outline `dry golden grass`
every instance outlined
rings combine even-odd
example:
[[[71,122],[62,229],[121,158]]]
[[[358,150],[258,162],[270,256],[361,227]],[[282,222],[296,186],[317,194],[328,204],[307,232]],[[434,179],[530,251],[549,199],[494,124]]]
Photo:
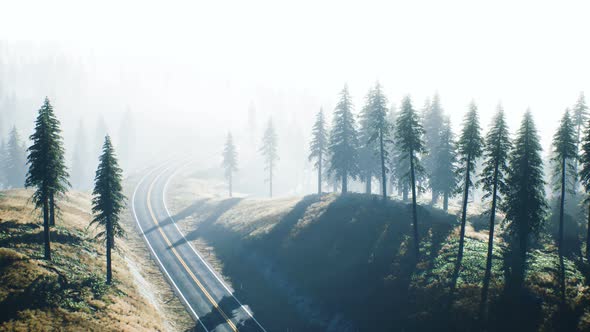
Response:
[[[90,217],[90,197],[83,193],[72,193],[63,201],[60,218],[56,221],[57,225],[51,234],[54,240],[60,235],[63,239],[52,243],[53,263],[42,260],[42,241],[39,241],[42,230],[39,215],[29,200],[31,192],[24,190],[3,191],[0,204],[0,309],[4,314],[0,316],[0,330],[13,331],[156,331],[175,330],[176,326],[168,322],[160,307],[162,300],[153,290],[159,288],[149,283],[146,279],[157,279],[146,255],[138,255],[139,241],[131,235],[131,243],[124,239],[118,241],[119,251],[113,254],[113,268],[115,283],[102,294],[96,295],[91,286],[70,289],[57,305],[37,305],[35,299],[27,297],[35,283],[44,276],[56,280],[61,277],[65,278],[65,285],[82,285],[93,280],[93,285],[100,286],[105,274],[105,252],[103,244],[92,239],[94,230],[88,228]],[[60,281],[62,289],[67,287]],[[145,265],[148,272],[143,271]]]

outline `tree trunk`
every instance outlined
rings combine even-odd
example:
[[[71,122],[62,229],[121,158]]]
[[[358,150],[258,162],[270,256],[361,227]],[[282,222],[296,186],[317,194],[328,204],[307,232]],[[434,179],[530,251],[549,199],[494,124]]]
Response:
[[[365,193],[367,194],[371,194],[372,192],[372,176],[368,175],[366,176],[365,189]]]
[[[107,218],[107,222],[106,229],[107,233],[106,235],[107,239],[106,244],[106,260],[107,270],[106,275],[107,273],[107,279],[106,283],[110,285],[112,281],[111,255],[111,251],[113,242],[112,225],[110,219],[111,218]]]
[[[449,198],[449,194],[446,190],[444,193],[443,200],[443,209],[445,212],[448,211],[448,204]]]
[[[43,207],[43,216],[44,224],[43,222],[44,230],[44,259],[50,261],[51,261],[50,240],[49,207],[49,203],[47,198],[44,198]]]
[[[342,194],[348,193],[347,192],[347,172],[345,171],[342,176]]]
[[[50,195],[50,202],[49,206],[50,210],[50,214],[49,225],[51,226],[55,226],[55,208],[54,195],[52,192]]]
[[[408,188],[404,186],[403,190],[402,191],[402,198],[404,202],[407,202],[409,199],[409,193]]]
[[[386,185],[386,173],[385,164],[384,149],[383,134],[381,130],[380,132],[380,145],[381,165],[381,181],[382,195],[385,200],[387,196]]]
[[[469,192],[470,174],[470,165],[471,157],[469,154],[467,158],[466,169],[465,183],[464,194],[462,212],[462,216],[460,229],[459,250],[457,261],[457,269],[461,269],[460,268],[462,262],[464,247],[464,240],[466,224],[466,217],[468,201]]]
[[[232,174],[230,169],[229,178],[229,196],[231,199],[232,195]]]
[[[318,172],[318,195],[321,195],[322,193],[322,155],[321,150],[319,155]]]
[[[413,224],[414,241],[416,262],[419,258],[419,238],[417,214],[416,191],[415,175],[413,155],[413,151],[410,149],[410,166],[411,178],[412,200]]]
[[[272,165],[270,165],[269,170],[269,192],[271,199],[273,195],[272,180]]]
[[[491,273],[493,253],[494,225],[495,227],[495,217],[497,201],[497,193],[498,171],[499,166],[497,159],[494,168],[493,182],[492,203],[489,225],[489,229],[488,246],[485,273],[483,283],[480,306],[480,318],[483,322],[486,316],[487,310],[486,311],[489,286],[491,277]]]
[[[565,194],[566,180],[566,159],[562,157],[561,192],[560,204],[559,223],[559,233],[558,246],[560,266],[560,270],[559,270],[561,298],[562,304],[565,304],[565,279],[564,256],[564,217]]]
[[[587,234],[586,245],[586,257],[587,261],[590,261],[590,201],[588,207],[589,211],[588,218]]]

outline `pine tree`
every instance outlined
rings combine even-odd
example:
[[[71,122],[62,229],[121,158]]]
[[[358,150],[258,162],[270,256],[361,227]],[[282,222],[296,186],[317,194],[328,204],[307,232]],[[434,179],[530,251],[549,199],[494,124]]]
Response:
[[[437,195],[443,195],[443,210],[448,212],[448,204],[449,198],[453,196],[456,191],[458,183],[457,172],[457,156],[456,145],[449,118],[445,116],[441,129],[438,142],[434,147],[430,155],[432,164],[430,176],[430,185],[433,192]]]
[[[580,153],[581,155],[580,147],[584,125],[588,120],[590,116],[587,105],[586,105],[584,93],[581,92],[577,101],[573,109],[573,114],[572,118],[576,133],[576,151],[579,157]],[[578,190],[577,179],[574,179],[573,186],[574,192]],[[575,164],[575,173],[578,174],[578,161]]]
[[[361,111],[359,117],[359,126],[358,135],[359,139],[358,156],[359,170],[361,180],[365,182],[365,193],[371,194],[372,190],[372,178],[379,175],[379,170],[378,147],[375,140],[372,140],[373,130],[371,115],[372,111],[372,101],[374,90],[370,89],[365,99],[366,99],[365,105]]]
[[[260,151],[265,159],[265,170],[269,171],[269,194],[271,198],[273,194],[273,172],[275,165],[278,160],[277,145],[277,137],[272,120],[273,119],[269,119],[268,124],[263,137],[262,141],[262,145]]]
[[[7,186],[16,188],[24,186],[26,173],[26,147],[24,147],[17,130],[14,126],[9,135],[6,151],[5,167]]]
[[[417,212],[417,201],[416,203],[417,194],[416,185],[417,173],[422,173],[423,169],[420,163],[419,155],[426,152],[422,138],[424,132],[417,113],[412,106],[410,97],[406,96],[402,102],[402,107],[396,123],[396,141],[399,147],[399,151],[405,154],[404,159],[407,159],[410,167],[406,170],[405,179],[409,179],[409,183],[412,191],[412,204],[413,226],[414,246],[416,258],[419,258],[419,238]]]
[[[346,84],[340,95],[340,100],[335,109],[330,137],[329,151],[330,155],[330,173],[340,179],[342,189],[342,193],[346,193],[348,189],[348,177],[354,179],[359,175],[358,138],[352,111],[353,107],[350,95]]]
[[[39,110],[35,125],[35,133],[29,137],[33,144],[27,149],[28,153],[27,162],[29,167],[25,183],[25,187],[35,187],[36,191],[33,194],[32,199],[36,208],[43,208],[44,241],[45,247],[44,258],[51,261],[50,244],[50,232],[49,228],[55,214],[56,206],[55,198],[65,193],[69,184],[67,180],[68,174],[65,165],[64,156],[63,141],[60,135],[61,131],[59,127],[60,124],[54,114],[53,109],[47,97]]]
[[[235,146],[233,142],[232,134],[228,133],[224,149],[222,156],[223,158],[222,165],[225,171],[225,176],[228,181],[229,197],[232,197],[233,181],[233,173],[238,170],[237,165],[237,152]]]
[[[585,203],[587,204],[588,212],[587,226],[586,243],[586,260],[590,262],[590,124],[589,122],[585,129],[584,134],[582,138],[581,147],[582,152],[580,156],[580,162],[581,166],[580,175],[580,180],[584,187],[586,192],[586,196]]]
[[[309,161],[315,160],[314,166],[317,170],[318,174],[318,195],[322,195],[322,174],[328,152],[328,133],[326,127],[323,109],[319,108],[321,110],[317,113],[315,122],[312,131],[312,139],[310,143],[310,150]]]
[[[389,154],[387,146],[391,141],[391,133],[392,127],[388,120],[387,106],[387,99],[382,92],[380,84],[377,82],[370,99],[370,122],[371,134],[368,141],[369,144],[375,141],[378,142],[378,151],[380,163],[381,179],[382,193],[384,200],[387,196],[386,183],[387,183],[386,174],[389,170],[386,166],[386,162],[389,158]]]
[[[425,132],[424,139],[426,148],[430,153],[425,156],[423,161],[424,167],[428,176],[428,181],[432,191],[431,204],[435,205],[441,192],[432,188],[432,184],[437,181],[436,177],[434,174],[435,168],[439,166],[436,158],[437,152],[435,151],[439,145],[444,124],[444,117],[443,110],[440,104],[440,98],[438,94],[435,94],[431,102],[427,103],[427,106],[424,111],[423,120],[423,124]]]
[[[509,158],[509,170],[506,182],[508,190],[504,201],[501,206],[505,214],[504,224],[510,252],[512,256],[510,263],[510,275],[508,281],[509,294],[519,294],[522,288],[526,269],[526,257],[530,239],[539,233],[545,220],[548,207],[545,196],[543,166],[541,154],[542,149],[530,109],[525,114],[513,144],[514,147]]]
[[[462,262],[464,247],[468,199],[469,197],[469,190],[475,186],[476,182],[474,181],[476,160],[482,155],[482,150],[484,143],[481,133],[476,104],[472,102],[464,119],[462,132],[458,142],[458,150],[460,167],[459,170],[463,183],[463,192],[462,213],[459,242],[459,248],[453,280],[452,290],[454,290]]]
[[[122,184],[122,170],[119,166],[115,152],[109,136],[106,135],[95,178],[92,203],[92,211],[94,216],[90,224],[104,228],[98,233],[96,237],[105,241],[106,245],[106,262],[107,266],[106,279],[106,284],[111,284],[112,280],[111,255],[111,250],[115,248],[115,238],[125,236],[125,231],[119,222],[120,214],[124,208],[126,199],[123,193]]]
[[[486,311],[488,292],[491,276],[496,210],[503,196],[507,194],[508,190],[505,179],[505,177],[508,173],[508,159],[511,146],[508,127],[506,122],[503,108],[499,105],[485,140],[484,157],[485,155],[484,167],[481,176],[480,182],[485,193],[484,199],[491,199],[491,203],[489,227],[488,246],[484,279],[481,296],[480,311],[480,317],[484,317]]]
[[[560,286],[562,303],[565,304],[565,278],[564,255],[564,218],[565,196],[568,185],[568,177],[572,180],[576,178],[577,151],[576,130],[575,126],[570,116],[569,110],[566,110],[563,116],[559,127],[553,138],[553,149],[554,155],[552,159],[554,163],[554,169],[555,189],[560,191],[559,235],[558,236],[558,243],[560,266]]]

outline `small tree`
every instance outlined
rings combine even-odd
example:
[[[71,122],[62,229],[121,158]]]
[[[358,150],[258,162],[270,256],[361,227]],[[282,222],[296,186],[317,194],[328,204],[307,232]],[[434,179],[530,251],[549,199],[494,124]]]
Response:
[[[5,170],[7,179],[7,185],[10,187],[20,187],[24,186],[26,173],[26,147],[24,147],[17,130],[14,126],[9,134],[8,142],[6,148]]]
[[[225,171],[224,175],[228,181],[229,197],[232,197],[233,181],[233,173],[238,170],[237,165],[237,152],[233,142],[232,134],[228,133],[224,149],[222,156],[223,158],[222,165]]]
[[[559,233],[558,238],[558,243],[560,266],[560,286],[562,303],[565,304],[565,278],[564,255],[564,215],[566,188],[568,185],[568,177],[575,180],[577,176],[576,172],[577,156],[577,151],[576,130],[574,125],[570,116],[569,110],[566,110],[563,116],[559,127],[553,138],[553,149],[554,155],[552,159],[554,163],[554,169],[555,189],[560,191]]]
[[[508,190],[504,201],[501,206],[505,214],[504,223],[511,256],[508,284],[509,294],[518,294],[522,289],[526,268],[526,256],[530,240],[539,233],[545,220],[548,207],[545,196],[545,184],[543,172],[543,164],[541,154],[542,150],[536,128],[530,110],[527,110],[513,143],[514,147],[509,158],[509,170],[506,182]]]
[[[335,175],[340,180],[342,188],[342,193],[346,193],[348,189],[348,177],[355,179],[359,175],[358,138],[352,111],[353,107],[350,95],[346,84],[340,95],[340,100],[335,109],[330,137],[329,151],[330,153],[330,173]]]
[[[68,174],[65,165],[63,143],[60,133],[59,122],[55,116],[51,105],[47,97],[45,99],[44,104],[39,110],[35,125],[35,132],[30,137],[32,144],[28,149],[27,163],[29,167],[25,183],[25,187],[35,187],[36,191],[33,194],[32,199],[35,204],[36,208],[43,208],[43,215],[45,252],[44,256],[46,260],[51,260],[50,245],[50,232],[49,228],[56,209],[55,197],[65,193],[69,184],[67,180]]]
[[[457,172],[457,154],[455,141],[451,126],[450,120],[447,116],[443,122],[439,138],[439,142],[435,146],[430,155],[432,166],[430,177],[430,185],[433,192],[437,194],[434,197],[443,194],[443,210],[448,212],[448,205],[449,199],[456,191],[458,183]]]
[[[262,141],[262,145],[260,151],[265,159],[265,170],[269,171],[269,194],[271,198],[273,194],[273,173],[274,167],[279,158],[278,159],[277,146],[277,137],[272,120],[273,119],[269,119],[268,124],[263,137]]]
[[[484,143],[481,133],[476,104],[472,102],[464,119],[462,132],[458,142],[458,148],[460,163],[459,171],[463,180],[463,193],[462,212],[459,242],[459,247],[452,289],[455,288],[458,275],[462,262],[464,247],[464,243],[468,201],[469,195],[469,190],[474,187],[475,183],[474,179],[476,159],[481,156]]]
[[[310,150],[309,161],[315,160],[314,166],[317,170],[318,174],[318,195],[322,195],[322,174],[325,163],[327,157],[328,141],[328,133],[326,127],[324,115],[323,111],[320,107],[320,111],[317,113],[316,118],[312,131],[312,139],[310,143]]]
[[[124,208],[126,199],[123,193],[122,184],[122,169],[120,168],[109,136],[107,134],[103,147],[95,177],[92,204],[92,211],[94,216],[90,225],[100,226],[105,229],[99,232],[96,237],[105,241],[106,245],[106,260],[107,270],[106,274],[107,284],[111,284],[112,280],[111,255],[111,250],[115,248],[115,238],[123,237],[125,233],[119,222],[119,217]]]
[[[424,131],[419,121],[418,113],[413,109],[410,98],[411,97],[407,96],[402,100],[402,107],[396,123],[396,141],[399,147],[399,151],[405,154],[405,158],[409,161],[409,168],[403,178],[410,180],[409,181],[412,192],[412,207],[413,225],[414,247],[416,258],[419,258],[419,238],[417,212],[417,205],[416,174],[424,171],[420,163],[419,155],[426,152],[422,138]]]
[[[485,193],[484,199],[491,199],[489,227],[488,246],[485,271],[481,296],[480,313],[480,317],[485,317],[488,293],[491,275],[495,221],[497,207],[501,200],[502,196],[506,194],[508,190],[505,179],[508,172],[508,159],[511,145],[508,128],[505,118],[504,111],[499,104],[497,112],[493,120],[485,141],[485,160],[480,182]]]

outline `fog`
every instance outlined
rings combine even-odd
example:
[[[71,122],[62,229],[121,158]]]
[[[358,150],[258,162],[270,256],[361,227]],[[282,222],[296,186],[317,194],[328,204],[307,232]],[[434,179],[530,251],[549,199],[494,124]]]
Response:
[[[232,2],[103,2],[92,4],[72,1],[42,2],[21,1],[3,5],[0,27],[0,132],[3,138],[14,124],[24,138],[31,134],[35,116],[46,95],[51,100],[62,125],[69,161],[79,141],[78,128],[82,122],[89,150],[98,149],[104,130],[113,136],[116,144],[127,134],[131,145],[123,149],[127,173],[174,156],[195,157],[216,168],[220,162],[225,137],[229,131],[235,135],[239,157],[238,189],[263,195],[265,172],[258,151],[264,128],[271,116],[277,128],[280,160],[276,168],[276,193],[280,195],[304,194],[315,187],[311,164],[307,160],[310,133],[315,114],[322,106],[330,120],[340,89],[348,83],[358,113],[369,88],[379,80],[391,104],[399,104],[404,95],[411,95],[415,108],[421,109],[425,99],[438,92],[445,112],[451,116],[455,133],[471,100],[477,102],[484,131],[499,101],[504,106],[513,133],[525,110],[530,106],[541,134],[544,151],[548,153],[553,133],[565,108],[574,105],[581,91],[590,91],[589,3],[584,1],[529,1],[509,2],[439,1],[377,2],[307,1],[285,2],[262,1]]]

